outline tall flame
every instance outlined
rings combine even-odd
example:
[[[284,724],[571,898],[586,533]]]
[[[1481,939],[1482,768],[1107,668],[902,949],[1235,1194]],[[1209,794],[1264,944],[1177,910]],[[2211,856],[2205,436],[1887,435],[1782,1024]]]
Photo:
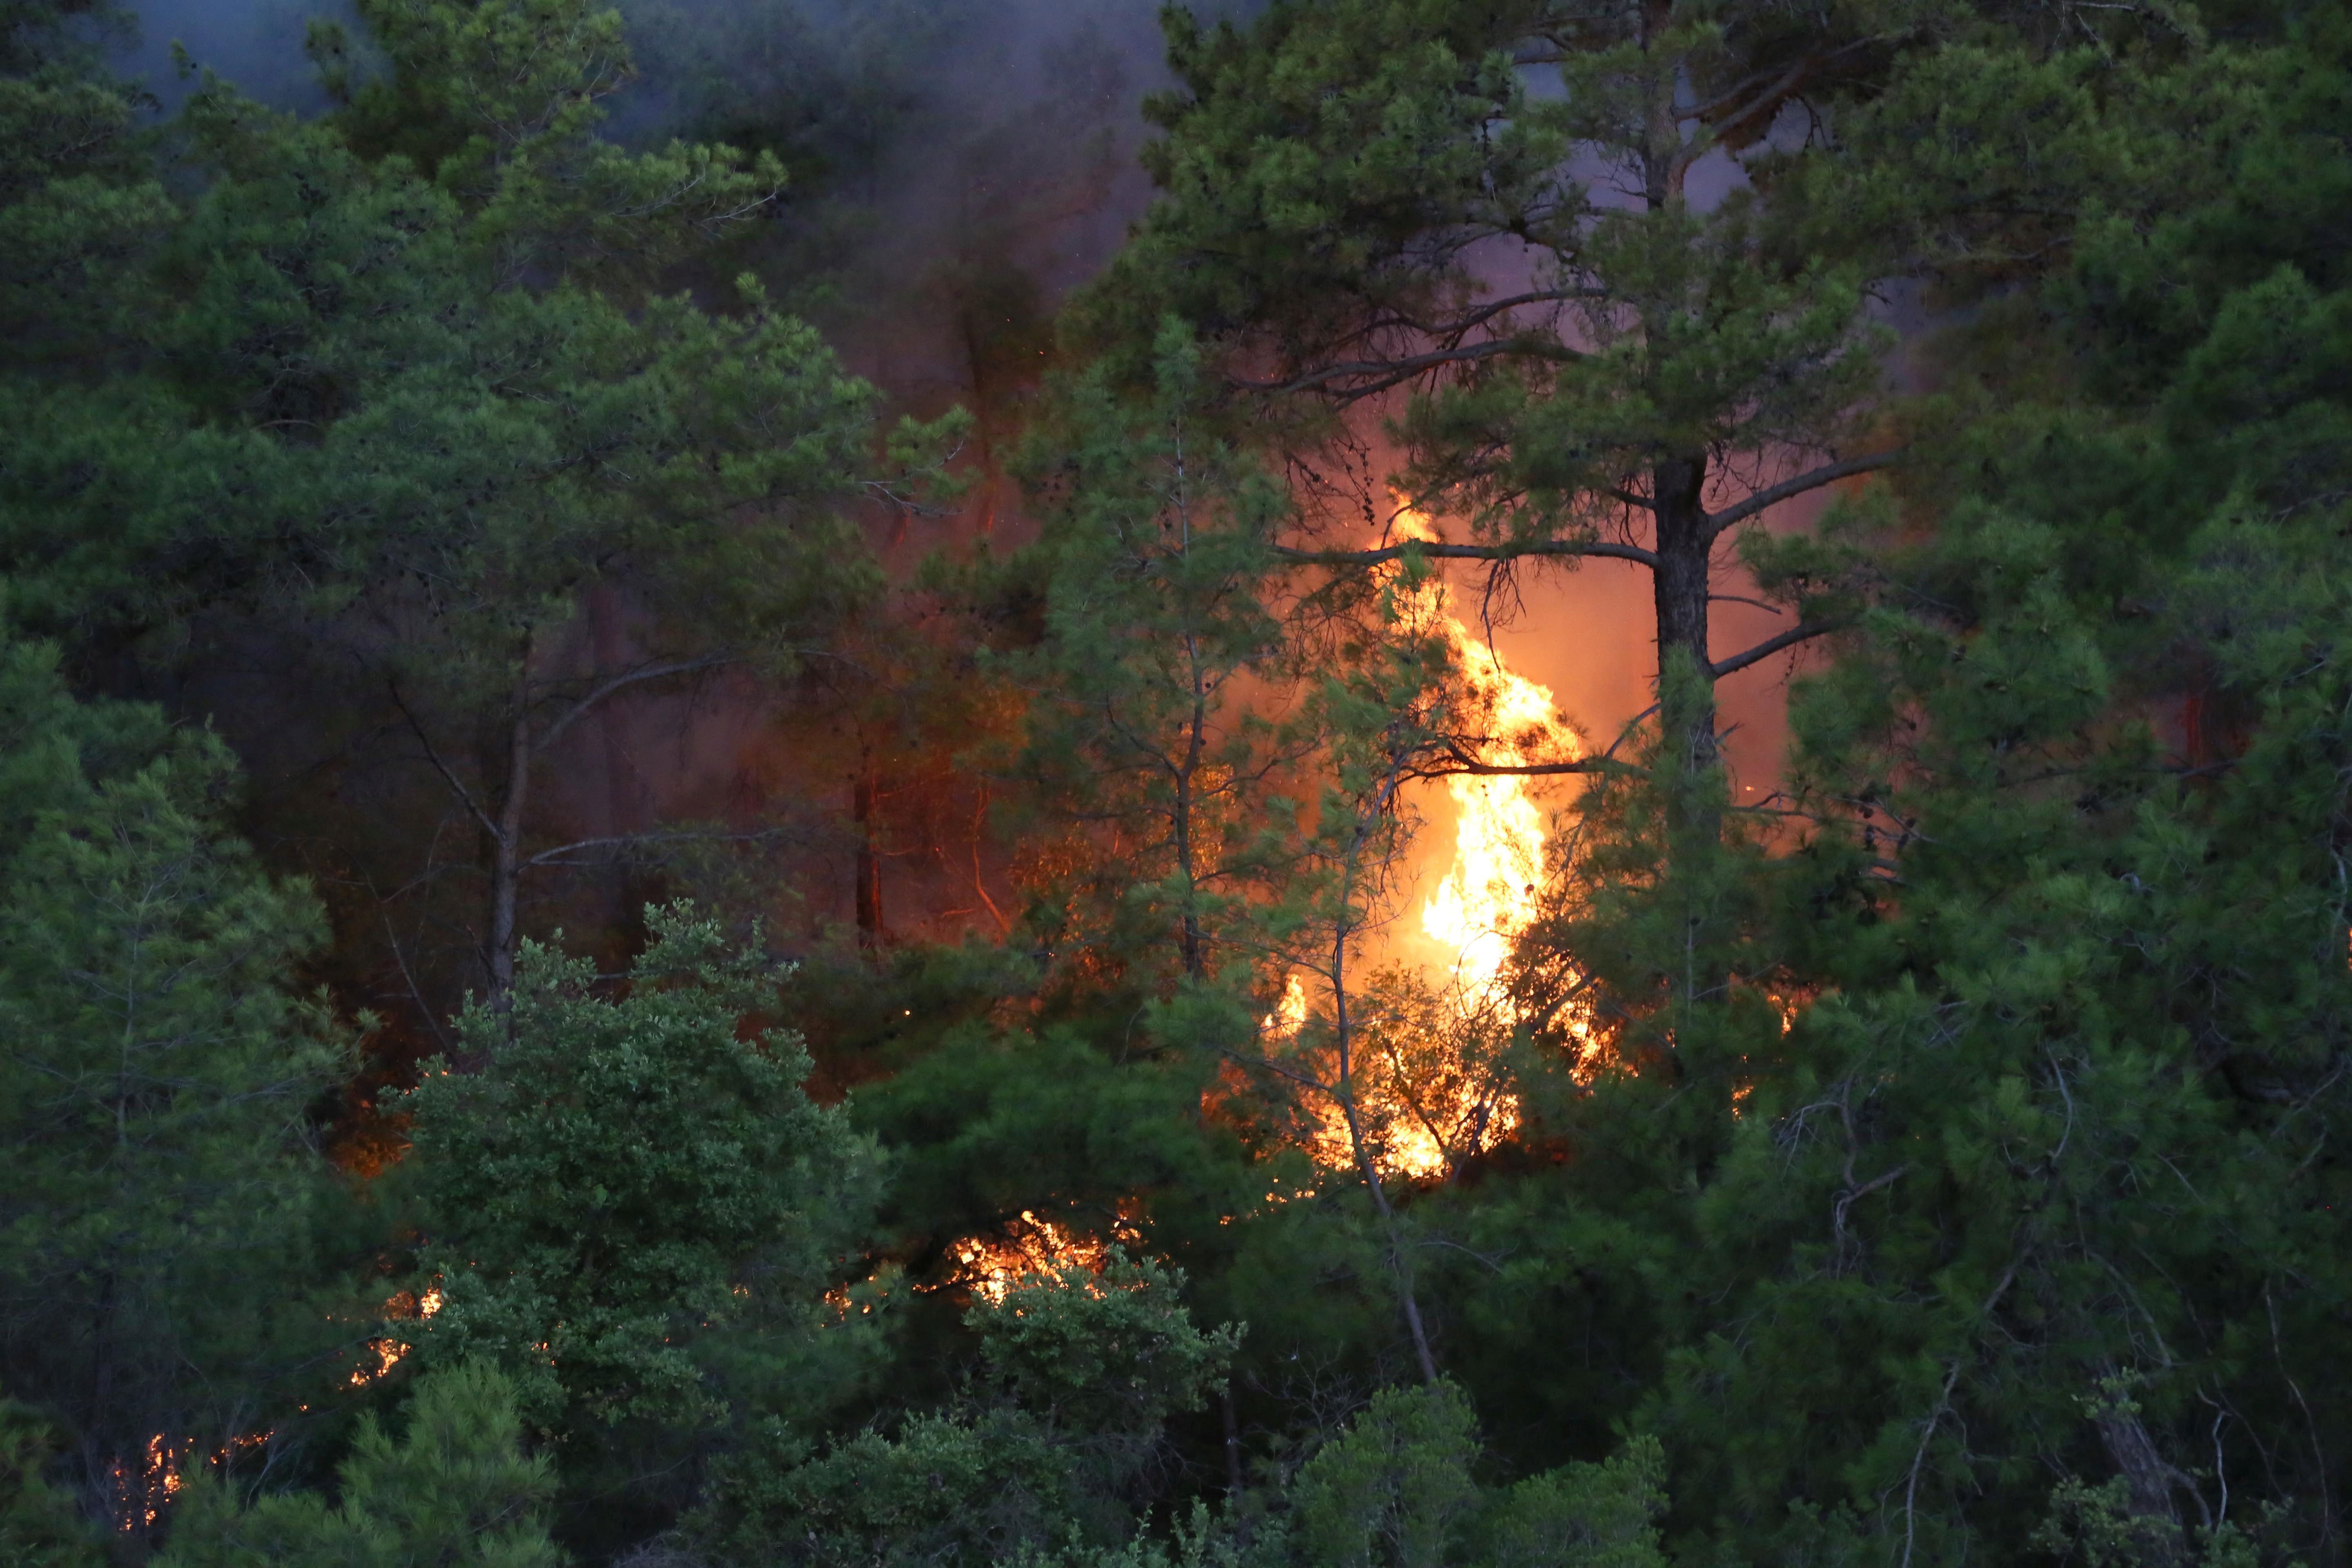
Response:
[[[1503,972],[1517,941],[1533,921],[1545,861],[1547,819],[1527,775],[1455,774],[1445,781],[1455,811],[1454,858],[1421,909],[1421,929],[1445,956],[1433,1010],[1385,1019],[1365,1039],[1353,1086],[1360,1121],[1377,1146],[1381,1168],[1412,1181],[1441,1178],[1461,1157],[1488,1149],[1517,1127],[1518,1109],[1472,1042],[1519,1023],[1521,1013],[1503,987]],[[1505,768],[1574,760],[1582,753],[1581,737],[1559,714],[1550,689],[1510,669],[1497,652],[1454,614],[1444,581],[1433,576],[1398,590],[1397,605],[1410,629],[1443,639],[1451,656],[1454,708],[1477,730],[1480,761]],[[1353,1139],[1343,1110],[1336,1102],[1317,1111],[1310,1152],[1327,1168],[1352,1163]],[[1269,1038],[1296,1039],[1308,1015],[1307,994],[1295,972],[1275,1010],[1261,1021]],[[1433,542],[1438,535],[1426,519],[1408,509],[1398,514],[1396,533]]]
[[[1548,824],[1527,776],[1454,774],[1445,782],[1456,813],[1454,860],[1422,910],[1422,928],[1431,939],[1453,952],[1454,978],[1469,1003],[1498,1005],[1515,1022],[1516,1012],[1499,993],[1500,975],[1516,941],[1532,921],[1544,864]],[[1582,754],[1581,736],[1560,716],[1551,689],[1509,669],[1497,651],[1451,613],[1449,591],[1434,576],[1416,589],[1415,617],[1448,642],[1465,708],[1481,719],[1487,736],[1482,762],[1510,767],[1575,760]],[[1406,538],[1435,542],[1438,534],[1423,516],[1408,509],[1400,513],[1394,531]]]
[[[1445,781],[1456,812],[1454,861],[1422,909],[1422,927],[1429,937],[1454,952],[1454,976],[1466,992],[1492,994],[1515,942],[1533,918],[1535,896],[1543,870],[1548,825],[1525,777],[1455,774]],[[1460,622],[1449,616],[1443,624],[1455,644],[1458,667],[1479,705],[1495,712],[1497,736],[1484,760],[1506,767],[1573,759],[1579,752],[1579,737],[1558,716],[1549,689],[1511,671],[1486,646],[1475,643]]]

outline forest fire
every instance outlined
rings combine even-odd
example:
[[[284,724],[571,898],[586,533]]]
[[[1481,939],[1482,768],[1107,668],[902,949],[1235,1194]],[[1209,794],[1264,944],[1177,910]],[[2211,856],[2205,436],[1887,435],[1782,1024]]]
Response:
[[[375,1360],[354,1370],[349,1379],[349,1386],[361,1389],[388,1374],[413,1350],[413,1346],[387,1336],[371,1341],[367,1351]],[[444,1295],[437,1284],[415,1298],[404,1290],[384,1302],[384,1313],[387,1318],[425,1320],[435,1316],[444,1305]]]
[[[107,1474],[117,1531],[130,1532],[153,1527],[184,1485],[184,1465],[188,1453],[184,1447],[174,1447],[162,1434],[150,1437],[143,1455],[135,1461],[115,1460]]]
[[[1275,1011],[1263,1018],[1260,1025],[1270,1036],[1283,1039],[1295,1037],[1306,1023],[1308,1008],[1304,984],[1296,972],[1287,976],[1285,992]]]
[[[1456,812],[1454,860],[1422,910],[1422,927],[1430,939],[1453,951],[1453,982],[1467,994],[1517,1015],[1500,989],[1500,975],[1515,942],[1530,922],[1543,868],[1547,822],[1526,777],[1454,774],[1445,781]],[[1490,646],[1475,638],[1458,618],[1444,613],[1440,627],[1450,639],[1464,686],[1475,710],[1492,716],[1492,740],[1484,761],[1506,767],[1573,759],[1580,752],[1580,736],[1559,716],[1550,690],[1510,670]]]
[[[1433,1180],[1510,1134],[1519,1123],[1517,1104],[1474,1058],[1489,1036],[1504,1036],[1522,1019],[1502,979],[1516,942],[1532,921],[1545,866],[1548,820],[1528,776],[1455,773],[1444,781],[1454,810],[1454,852],[1445,872],[1421,908],[1420,929],[1440,952],[1434,1006],[1391,1018],[1376,1035],[1377,1060],[1366,1063],[1378,1088],[1364,1097],[1380,1127],[1382,1165],[1411,1180]],[[1581,735],[1560,716],[1551,689],[1510,669],[1489,640],[1477,637],[1452,608],[1450,589],[1434,575],[1406,595],[1402,607],[1409,626],[1443,640],[1450,657],[1458,712],[1478,731],[1480,761],[1508,768],[1573,760],[1582,753]],[[1394,531],[1404,538],[1435,542],[1439,534],[1424,515],[1406,508],[1397,517]]]
[[[1098,1238],[1076,1234],[1025,1209],[1005,1237],[965,1237],[951,1249],[957,1268],[952,1280],[992,1305],[1000,1305],[1021,1280],[1048,1276],[1065,1276],[1076,1269],[1099,1274],[1108,1258],[1108,1247]],[[1123,1218],[1116,1229],[1123,1240],[1134,1235]]]
[[[1354,1102],[1356,1127],[1338,1094],[1310,1107],[1304,1142],[1319,1166],[1340,1170],[1355,1165],[1360,1133],[1381,1171],[1410,1181],[1436,1181],[1516,1131],[1519,1108],[1503,1085],[1494,1058],[1522,1018],[1502,979],[1515,943],[1532,921],[1544,868],[1548,822],[1528,775],[1454,774],[1445,780],[1454,816],[1454,854],[1420,910],[1419,931],[1435,952],[1423,963],[1376,975],[1365,994],[1349,994],[1357,1019],[1345,1095]],[[1439,640],[1447,650],[1453,720],[1483,763],[1506,768],[1573,760],[1582,752],[1581,737],[1559,713],[1550,689],[1515,672],[1453,612],[1446,583],[1434,576],[1399,591],[1396,605],[1405,632]],[[1270,1044],[1299,1041],[1309,1021],[1309,995],[1296,970],[1260,1027]],[[1400,513],[1395,531],[1406,538],[1435,541],[1435,530],[1409,509]]]
[[[184,1488],[187,1463],[198,1452],[193,1443],[174,1444],[161,1433],[150,1437],[142,1455],[134,1460],[116,1459],[106,1471],[114,1525],[119,1531],[131,1532],[153,1528]],[[364,1351],[369,1359],[349,1374],[347,1387],[364,1389],[391,1373],[414,1349],[409,1343],[385,1336],[371,1339]],[[383,1313],[389,1319],[428,1319],[444,1306],[444,1294],[436,1284],[417,1296],[402,1290],[384,1301]],[[214,1467],[226,1466],[236,1453],[266,1446],[274,1435],[270,1428],[234,1436],[208,1458]]]
[[[1515,941],[1531,921],[1544,867],[1547,825],[1528,776],[1455,774],[1445,780],[1455,811],[1455,856],[1446,874],[1422,909],[1422,927],[1428,937],[1452,952],[1453,982],[1470,997],[1508,1007],[1496,988]],[[1445,641],[1457,682],[1462,712],[1482,731],[1480,762],[1511,768],[1576,760],[1582,753],[1582,736],[1560,716],[1551,689],[1509,669],[1490,640],[1478,638],[1452,610],[1450,591],[1442,578],[1433,576],[1412,592],[1406,613],[1411,624]],[[1423,514],[1407,508],[1397,518],[1393,531],[1402,538],[1436,543],[1439,532]]]

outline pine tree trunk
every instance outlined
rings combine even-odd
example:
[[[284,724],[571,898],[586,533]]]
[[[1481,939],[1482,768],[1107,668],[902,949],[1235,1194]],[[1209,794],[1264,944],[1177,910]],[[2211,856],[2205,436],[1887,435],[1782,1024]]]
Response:
[[[520,857],[532,756],[526,683],[517,693],[515,716],[509,731],[509,778],[493,845],[488,955],[490,981],[487,1001],[490,1013],[502,1018],[510,1013],[518,946],[518,910]]]
[[[1652,471],[1657,508],[1656,567],[1653,574],[1663,727],[1688,772],[1696,773],[1712,766],[1717,759],[1717,716],[1709,671],[1710,537],[1701,497],[1706,471],[1704,458],[1662,461]],[[1668,679],[1676,654],[1685,654],[1701,679],[1686,689]]]
[[[2190,1562],[2187,1541],[2172,1492],[2177,1472],[2162,1458],[2140,1417],[2128,1407],[2108,1409],[2096,1415],[2095,1424],[2110,1457],[2126,1480],[2135,1559],[2156,1568],[2168,1568]]]
[[[884,942],[884,917],[879,858],[875,847],[877,782],[871,759],[862,759],[860,771],[853,784],[853,818],[857,836],[855,863],[855,916],[860,946],[877,951]]]

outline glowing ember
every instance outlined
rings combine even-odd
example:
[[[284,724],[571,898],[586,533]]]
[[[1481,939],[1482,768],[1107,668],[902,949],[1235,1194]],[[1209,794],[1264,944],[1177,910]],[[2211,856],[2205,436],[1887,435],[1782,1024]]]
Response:
[[[349,1387],[362,1388],[389,1373],[414,1348],[409,1344],[389,1337],[380,1337],[369,1342],[368,1353],[375,1358],[373,1364],[363,1364],[350,1375]],[[443,1308],[445,1296],[437,1283],[415,1298],[404,1291],[396,1294],[384,1303],[384,1317],[392,1319],[430,1319]]]
[[[1009,1292],[1020,1282],[1058,1278],[1077,1269],[1098,1274],[1108,1259],[1108,1248],[1099,1239],[1078,1236],[1024,1209],[1008,1238],[967,1237],[954,1245],[953,1253],[958,1268],[953,1279],[992,1305],[1002,1305]]]
[[[184,1484],[183,1470],[186,1449],[173,1446],[162,1434],[150,1437],[142,1458],[132,1464],[118,1458],[107,1469],[116,1529],[125,1533],[153,1526]]]

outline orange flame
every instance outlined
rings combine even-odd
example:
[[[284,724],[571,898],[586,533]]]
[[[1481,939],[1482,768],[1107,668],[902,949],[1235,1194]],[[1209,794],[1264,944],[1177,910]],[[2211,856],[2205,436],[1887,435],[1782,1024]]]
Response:
[[[1076,1269],[1098,1274],[1108,1261],[1108,1247],[1097,1238],[1077,1235],[1025,1209],[1008,1237],[967,1237],[956,1243],[952,1250],[958,1267],[952,1279],[992,1305],[1002,1305],[1011,1290],[1022,1282],[1067,1274]],[[1118,1228],[1121,1240],[1140,1238],[1122,1221]]]
[[[1544,870],[1549,823],[1528,775],[1462,774],[1445,780],[1455,812],[1454,858],[1421,909],[1421,930],[1447,957],[1436,1034],[1457,1037],[1520,1021],[1520,1010],[1503,987],[1503,972],[1517,940],[1533,921]],[[1482,731],[1481,762],[1508,768],[1574,760],[1582,755],[1582,737],[1560,714],[1551,689],[1510,669],[1497,651],[1454,614],[1444,580],[1433,576],[1399,594],[1399,605],[1408,625],[1444,639],[1458,682],[1457,705]],[[1410,1180],[1443,1177],[1457,1158],[1492,1146],[1517,1131],[1520,1115],[1515,1097],[1484,1092],[1473,1073],[1448,1084],[1399,1085],[1385,1098],[1404,1103],[1375,1105],[1386,1166]],[[1402,537],[1436,542],[1439,534],[1425,516],[1407,507],[1398,513],[1393,531]]]
[[[410,1344],[387,1336],[370,1341],[367,1352],[375,1358],[373,1364],[364,1364],[352,1373],[348,1386],[362,1389],[389,1373],[414,1349]],[[437,1284],[413,1299],[404,1291],[397,1293],[384,1302],[384,1317],[396,1319],[413,1317],[419,1320],[429,1319],[440,1310],[445,1301],[444,1292]]]
[[[1454,862],[1422,909],[1422,928],[1432,940],[1452,952],[1454,978],[1474,1002],[1508,1005],[1497,993],[1501,973],[1517,939],[1531,921],[1544,867],[1548,824],[1527,776],[1454,774],[1445,781],[1456,811]],[[1486,740],[1481,762],[1507,768],[1577,760],[1582,753],[1582,737],[1560,716],[1551,689],[1510,670],[1491,644],[1475,637],[1450,609],[1450,595],[1443,580],[1433,576],[1412,590],[1407,614],[1448,642],[1466,711],[1481,719]],[[1409,509],[1400,511],[1394,531],[1406,538],[1435,542],[1438,533],[1423,516]]]
[[[1294,972],[1287,976],[1286,990],[1275,1011],[1262,1019],[1262,1026],[1267,1034],[1282,1039],[1295,1038],[1304,1026],[1307,1015],[1307,1002],[1301,978]]]
[[[1413,1181],[1442,1178],[1465,1155],[1478,1153],[1510,1136],[1520,1123],[1517,1102],[1497,1086],[1469,1041],[1507,1032],[1522,1016],[1502,982],[1515,942],[1534,921],[1544,868],[1549,823],[1528,775],[1456,774],[1446,779],[1455,814],[1454,857],[1421,910],[1421,929],[1443,954],[1435,1007],[1405,1006],[1369,1029],[1350,1082],[1359,1125],[1381,1171]],[[1582,737],[1559,713],[1550,689],[1511,670],[1497,652],[1452,613],[1449,589],[1439,576],[1407,584],[1400,568],[1389,568],[1393,604],[1405,630],[1445,643],[1455,684],[1452,705],[1475,729],[1481,762],[1506,768],[1571,761],[1582,754]],[[1345,1108],[1333,1098],[1308,1107],[1307,1152],[1325,1169],[1354,1164],[1356,1142]],[[1308,998],[1299,973],[1294,971],[1261,1027],[1269,1042],[1296,1041],[1308,1021]],[[1403,538],[1435,542],[1437,532],[1425,518],[1408,508],[1399,511],[1393,531]]]
[[[189,1451],[185,1446],[173,1446],[161,1434],[150,1437],[142,1458],[134,1466],[118,1458],[109,1468],[108,1476],[117,1531],[128,1532],[153,1526],[184,1485],[184,1466]]]
[[[1456,808],[1456,853],[1452,867],[1422,908],[1422,926],[1427,936],[1454,952],[1454,976],[1465,989],[1509,1005],[1497,993],[1501,972],[1519,934],[1529,925],[1544,865],[1548,825],[1525,777],[1453,775],[1445,783]],[[1474,644],[1460,622],[1448,616],[1444,626],[1455,640],[1459,667],[1476,698],[1495,710],[1504,739],[1492,745],[1485,761],[1509,767],[1576,757],[1579,738],[1557,715],[1549,690],[1508,670],[1490,650]]]

